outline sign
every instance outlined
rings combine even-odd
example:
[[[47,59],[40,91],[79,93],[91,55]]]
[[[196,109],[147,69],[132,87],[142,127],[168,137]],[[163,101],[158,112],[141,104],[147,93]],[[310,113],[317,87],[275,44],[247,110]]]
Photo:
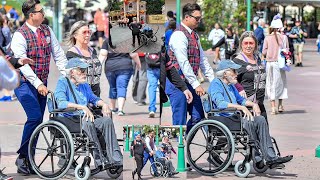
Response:
[[[148,18],[148,23],[151,24],[164,24],[166,20],[166,16],[161,14],[157,15],[149,15]]]

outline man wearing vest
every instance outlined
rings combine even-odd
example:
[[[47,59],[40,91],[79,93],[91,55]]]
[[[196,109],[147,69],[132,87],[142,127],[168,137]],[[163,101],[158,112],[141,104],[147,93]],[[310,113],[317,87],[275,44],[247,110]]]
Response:
[[[33,174],[34,172],[28,162],[28,146],[31,135],[37,126],[42,123],[46,104],[46,97],[48,92],[47,85],[51,55],[52,55],[59,70],[65,75],[65,67],[67,60],[63,50],[60,46],[52,30],[46,25],[42,25],[44,18],[44,11],[39,0],[26,0],[22,6],[22,11],[26,19],[26,21],[14,34],[12,39],[11,48],[16,58],[27,57],[35,61],[33,65],[25,65],[20,68],[21,78],[20,86],[15,89],[15,93],[27,116],[27,120],[24,126],[21,145],[17,152],[19,155],[16,161],[16,164],[18,168],[18,172],[26,175]]]
[[[157,150],[156,145],[155,147],[154,137],[155,135],[153,130],[150,130],[147,137],[146,137],[145,141],[148,151],[144,151],[143,166],[143,168],[146,164],[148,160],[149,160],[151,164],[154,163],[154,156]],[[155,176],[158,176],[157,171],[155,165],[152,165],[153,171],[155,172]]]
[[[193,93],[193,101],[188,105],[185,95],[181,91],[168,81],[166,81],[166,92],[169,97],[171,102],[173,115],[172,114],[173,121],[173,125],[185,125],[187,117],[187,109],[191,118],[188,120],[186,133],[199,121],[204,118],[204,113],[200,97],[206,93],[197,79],[199,67],[210,82],[214,79],[214,74],[213,70],[208,62],[204,57],[204,53],[200,43],[199,37],[194,30],[198,25],[201,19],[201,10],[199,4],[192,4],[188,3],[183,8],[183,20],[180,26],[172,35],[169,42],[169,55],[173,64],[181,76],[185,81],[189,90]]]

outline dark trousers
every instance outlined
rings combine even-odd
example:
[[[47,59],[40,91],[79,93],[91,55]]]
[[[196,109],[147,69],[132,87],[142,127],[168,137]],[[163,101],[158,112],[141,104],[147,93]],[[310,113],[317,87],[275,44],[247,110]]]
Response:
[[[132,96],[134,100],[135,101],[139,103],[146,102],[146,90],[148,82],[147,75],[147,70],[146,72],[147,66],[143,56],[143,58],[140,57],[141,65],[141,69],[139,70],[136,68],[134,70],[133,79],[132,77],[133,82],[132,91]],[[136,64],[134,61],[134,67],[136,67]]]
[[[143,156],[141,155],[136,154],[134,155],[137,167],[135,171],[135,173],[136,171],[139,177],[141,176],[141,172],[143,167]]]
[[[135,38],[137,38],[139,47],[140,45],[140,34],[132,34],[132,42],[134,46],[135,44]]]
[[[27,120],[24,126],[24,127],[21,144],[19,150],[16,152],[21,155],[19,156],[27,157],[28,155],[28,147],[29,141],[33,132],[38,125],[42,123],[46,105],[46,96],[44,96],[40,95],[35,87],[28,82],[21,79],[20,86],[14,90],[15,93],[25,112],[27,116]]]

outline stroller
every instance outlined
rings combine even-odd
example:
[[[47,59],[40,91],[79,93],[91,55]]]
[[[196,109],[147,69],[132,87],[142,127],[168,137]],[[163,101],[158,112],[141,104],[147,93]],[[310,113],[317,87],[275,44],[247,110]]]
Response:
[[[146,25],[145,25],[141,32],[140,37],[140,41],[142,45],[144,45],[148,46],[148,45],[150,41],[152,42],[156,42],[157,41],[157,37],[156,35],[159,29],[159,25],[154,33],[154,30],[150,27]]]

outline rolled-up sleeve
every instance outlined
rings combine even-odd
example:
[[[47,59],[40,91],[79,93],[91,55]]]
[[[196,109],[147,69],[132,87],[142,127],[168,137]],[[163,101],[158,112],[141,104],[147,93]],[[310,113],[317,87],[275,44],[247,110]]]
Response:
[[[209,63],[206,57],[205,57],[203,49],[202,49],[200,41],[198,41],[198,42],[200,49],[200,60],[201,58],[200,64],[200,68],[204,74],[209,80],[210,83],[214,78],[214,72]]]
[[[68,103],[69,103],[67,94],[66,94],[67,92],[67,88],[68,84],[66,84],[66,82],[61,79],[59,79],[57,84],[56,89],[54,95],[55,93],[55,98],[59,109],[64,109],[68,107]]]

